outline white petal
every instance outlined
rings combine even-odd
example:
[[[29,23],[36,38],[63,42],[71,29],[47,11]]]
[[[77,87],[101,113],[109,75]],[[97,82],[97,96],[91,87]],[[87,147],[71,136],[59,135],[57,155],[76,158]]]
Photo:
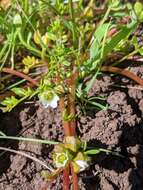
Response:
[[[46,108],[50,105],[48,101],[43,98],[45,97],[41,95],[40,97],[39,95],[39,99],[42,105]]]
[[[54,97],[54,101],[59,101],[59,95],[58,97],[55,93]]]
[[[42,104],[45,108],[48,108],[50,105],[52,108],[56,108],[58,104],[59,98],[55,93],[52,100],[47,100],[45,99],[43,94],[42,93],[39,97],[39,99]]]
[[[49,103],[52,108],[56,108],[58,104],[58,102],[59,98],[56,94],[50,103],[49,101]]]
[[[47,108],[51,105],[49,103],[45,101],[46,102],[42,102],[42,105],[45,107],[43,108]]]
[[[83,171],[84,170],[89,166],[87,162],[82,160],[77,160],[76,163],[80,168],[80,171]]]
[[[57,101],[52,101],[51,103],[50,101],[50,105],[52,108],[56,108],[58,104],[57,105]]]

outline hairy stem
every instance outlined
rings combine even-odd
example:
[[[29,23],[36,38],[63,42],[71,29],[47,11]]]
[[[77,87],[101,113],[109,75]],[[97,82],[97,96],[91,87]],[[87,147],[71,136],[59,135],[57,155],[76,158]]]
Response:
[[[22,151],[19,151],[8,148],[2,147],[0,147],[0,151],[1,150],[13,153],[18,154],[27,158],[32,159],[30,160],[34,161],[38,163],[47,169],[52,172],[54,172],[54,169],[53,169],[49,167],[42,161],[32,156],[31,156],[26,153]]]

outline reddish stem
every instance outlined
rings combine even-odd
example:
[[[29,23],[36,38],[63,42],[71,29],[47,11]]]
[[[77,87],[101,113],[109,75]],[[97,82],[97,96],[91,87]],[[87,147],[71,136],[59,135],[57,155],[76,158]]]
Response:
[[[71,131],[70,126],[68,121],[63,121],[63,125],[64,131],[65,136],[70,136],[71,135]],[[60,100],[59,104],[61,113],[63,113],[65,109],[65,106],[64,97],[61,97]]]
[[[76,71],[71,77],[68,82],[68,84],[71,89],[71,90],[68,96],[69,103],[68,105],[69,109],[69,113],[75,116],[76,112],[75,101],[75,92],[76,94],[75,90],[76,91],[75,87],[76,83],[76,80],[78,76],[78,71]],[[72,176],[73,188],[73,190],[77,190],[79,189],[78,186],[78,179],[77,175],[74,171],[72,164],[70,162],[70,167]],[[76,136],[76,122],[75,117],[71,122],[70,120],[71,136]]]
[[[70,170],[69,165],[68,167],[64,169],[63,174],[63,190],[69,190],[70,183],[69,174]],[[70,136],[71,134],[71,129],[68,121],[63,121],[63,127],[65,136]],[[64,109],[65,111],[65,106],[64,97],[61,97],[59,104],[61,113],[63,113]]]
[[[77,72],[79,71],[75,71],[68,80],[68,82],[67,80],[68,85],[71,89],[70,93],[68,95],[68,99],[69,103],[68,105],[69,113],[73,115],[74,117],[76,113],[75,103],[75,99],[76,89],[75,90],[76,80],[77,78],[79,73]],[[75,118],[71,121],[70,122],[71,136],[76,136],[76,122]]]
[[[63,190],[69,190],[70,185],[69,174],[69,170],[70,172],[69,168],[70,170],[69,165],[68,167],[64,169],[63,174]]]
[[[108,72],[117,73],[125,76],[133,80],[142,86],[143,86],[143,79],[141,79],[141,78],[137,76],[133,73],[130,71],[115,67],[109,66],[102,66],[101,71]]]
[[[68,95],[67,96],[67,108],[68,114],[71,114],[75,116],[75,83],[77,75],[76,73],[75,75],[73,75],[66,81],[70,89],[70,91]],[[63,190],[69,190],[69,170],[71,170],[71,172],[73,180],[73,184],[74,190],[78,190],[78,182],[77,175],[74,171],[72,167],[72,165],[67,166],[69,167],[68,172],[66,168],[63,173]],[[63,126],[65,134],[65,136],[76,136],[76,122],[74,118],[72,121],[63,121]],[[65,103],[64,98],[63,96],[60,100],[60,108],[62,114],[65,109]]]
[[[70,164],[71,171],[73,182],[73,190],[79,190],[78,185],[78,177],[76,173],[74,171],[72,164]]]
[[[27,75],[23,73],[10,68],[2,68],[2,72],[9,73],[13,75],[15,75],[28,81],[34,85],[37,86],[39,86],[38,82],[33,79]]]

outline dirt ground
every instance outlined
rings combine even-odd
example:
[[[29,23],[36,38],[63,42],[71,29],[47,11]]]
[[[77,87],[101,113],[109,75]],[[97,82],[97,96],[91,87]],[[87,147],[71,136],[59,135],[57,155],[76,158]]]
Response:
[[[92,157],[92,164],[86,171],[79,174],[79,182],[81,190],[143,190],[143,89],[132,81],[123,77],[115,75],[111,77],[109,75],[104,74],[97,79],[90,93],[90,96],[96,96],[101,95],[105,97],[108,104],[107,110],[96,111],[97,109],[88,110],[86,115],[81,114],[78,107],[79,117],[78,115],[77,129],[78,135],[82,137],[82,139],[87,141],[90,146],[95,147],[109,148],[115,151],[119,151],[124,157],[120,157],[113,155],[101,154]],[[62,124],[61,126],[60,114],[58,110],[45,109],[34,102],[28,102],[18,107],[10,113],[0,113],[0,130],[9,135],[15,136],[16,135],[27,137],[32,137],[62,141],[63,137]],[[24,157],[6,152],[0,152],[0,190],[60,190],[62,187],[61,183],[62,179],[61,175],[52,183],[46,182],[41,176],[41,172],[44,168],[38,164]],[[4,146],[19,150],[23,150],[33,156],[35,156],[43,161],[48,165],[52,164],[51,157],[52,146],[32,143],[9,141],[4,141],[0,140],[0,146]],[[143,67],[135,67],[131,69],[139,76],[143,78]]]

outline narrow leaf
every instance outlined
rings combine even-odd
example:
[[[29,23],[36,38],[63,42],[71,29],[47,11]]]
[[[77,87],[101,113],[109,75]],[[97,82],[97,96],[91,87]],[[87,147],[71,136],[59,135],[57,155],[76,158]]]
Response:
[[[54,145],[55,144],[59,144],[59,142],[44,140],[40,139],[28,138],[20,137],[6,136],[0,136],[0,139],[14,140],[23,141],[27,141],[37,143],[45,144],[49,144]]]
[[[94,149],[92,149],[85,152],[84,153],[89,155],[93,155],[98,154],[102,151],[98,148]]]
[[[129,33],[130,35],[132,31],[133,32],[136,28],[137,24],[134,20],[133,22],[129,24],[126,26],[122,27],[122,28],[117,34],[113,36],[109,42],[105,45],[104,50],[104,54],[103,52],[104,57],[109,53],[111,53],[116,46],[121,42],[121,40],[125,39],[128,35],[129,37]]]

